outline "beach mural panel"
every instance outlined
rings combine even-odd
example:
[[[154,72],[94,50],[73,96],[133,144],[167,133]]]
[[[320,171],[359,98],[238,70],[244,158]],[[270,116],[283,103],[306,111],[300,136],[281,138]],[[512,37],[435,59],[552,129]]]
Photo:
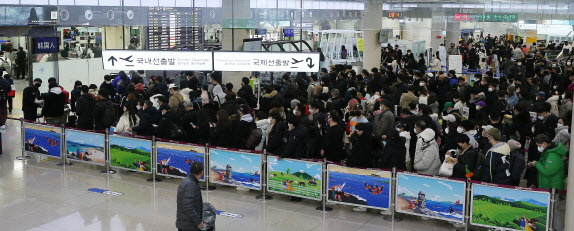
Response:
[[[166,175],[178,177],[186,177],[189,173],[191,164],[194,162],[200,162],[205,165],[204,158],[205,160],[205,147],[179,144],[163,142],[156,142],[157,150],[157,173],[162,175]],[[204,179],[204,175],[198,180],[203,181]]]
[[[268,191],[298,197],[306,198],[316,200],[321,200],[322,192],[322,163],[289,159],[279,159],[274,156],[268,156]]]
[[[249,188],[258,190],[261,189],[261,154],[253,154],[241,152],[218,149],[210,149],[210,182],[219,184]]]
[[[379,209],[389,209],[390,201],[390,192],[391,172],[378,170],[361,169],[353,168],[330,164],[328,167],[328,200],[337,203],[362,206]]]
[[[117,136],[110,136],[110,162],[111,166],[116,167],[144,172],[151,172],[151,141]]]
[[[48,155],[54,157],[61,158],[61,128],[34,124],[25,123],[25,136],[25,150],[31,153]]]
[[[471,223],[478,226],[516,230],[544,231],[548,229],[548,222],[550,198],[550,193],[542,191],[524,190],[503,187],[499,187],[495,185],[473,184],[472,189]]]
[[[396,212],[428,217],[435,219],[447,220],[462,223],[464,216],[466,183],[462,181],[458,181],[441,178],[434,178],[427,176],[419,175],[412,173],[404,173],[402,172],[397,174]]]
[[[105,136],[102,134],[80,131],[66,129],[66,153],[69,160],[79,161],[84,162],[101,165],[105,165]]]

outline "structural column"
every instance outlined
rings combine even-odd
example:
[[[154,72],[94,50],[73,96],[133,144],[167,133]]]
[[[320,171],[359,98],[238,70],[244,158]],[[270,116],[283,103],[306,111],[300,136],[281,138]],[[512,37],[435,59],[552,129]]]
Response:
[[[243,51],[243,39],[249,38],[249,21],[251,18],[250,0],[223,0],[222,5],[223,28],[222,43],[222,50],[227,51]],[[222,77],[223,84],[228,83],[232,83],[234,87],[234,91],[236,91],[242,86],[240,85],[242,77],[249,77],[250,72],[222,72],[223,79]]]
[[[380,68],[381,56],[381,45],[379,42],[379,33],[382,28],[382,3],[367,2],[369,3],[365,3],[365,9],[363,15],[361,29],[363,32],[363,68],[369,70],[374,67]]]
[[[437,51],[440,44],[444,44],[448,48],[450,43],[458,44],[458,41],[460,37],[460,22],[449,22],[448,19],[451,13],[453,16],[455,12],[433,12],[432,19],[430,44],[434,54]],[[446,34],[443,34],[443,31],[446,31]],[[441,38],[437,38],[437,36],[441,36]]]

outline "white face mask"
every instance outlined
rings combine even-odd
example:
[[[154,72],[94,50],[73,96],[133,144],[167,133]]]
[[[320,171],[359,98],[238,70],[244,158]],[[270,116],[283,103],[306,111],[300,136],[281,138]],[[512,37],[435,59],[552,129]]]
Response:
[[[313,113],[315,111],[313,109],[309,109],[309,113]]]
[[[572,63],[571,62],[567,62],[567,66],[570,66]]]
[[[111,84],[113,82],[111,81],[104,81],[108,84]]]
[[[521,66],[523,64],[521,63],[517,63],[518,66]]]
[[[139,110],[141,109],[141,106],[137,105],[139,106],[136,106],[136,109]]]
[[[418,134],[416,127],[415,129],[414,127],[413,132],[416,134]]]
[[[445,133],[448,134],[449,134],[449,128],[448,127],[445,129]]]
[[[488,88],[488,91],[491,92],[493,91],[493,88]]]
[[[480,108],[480,106],[476,106],[476,110],[479,110]]]
[[[544,152],[544,149],[546,148],[539,146],[537,148],[540,153]]]
[[[542,116],[539,116],[537,118],[540,120],[542,120],[546,117]]]
[[[463,128],[461,127],[457,127],[457,133],[463,133]]]
[[[297,112],[294,108],[293,113],[295,115],[297,115]]]
[[[165,115],[167,111],[162,111],[162,115]]]
[[[424,86],[426,84],[424,82],[420,82],[419,85],[420,86]]]
[[[123,111],[126,112],[127,110],[127,108],[124,108]]]
[[[559,128],[563,127],[565,125],[558,123],[557,126]]]

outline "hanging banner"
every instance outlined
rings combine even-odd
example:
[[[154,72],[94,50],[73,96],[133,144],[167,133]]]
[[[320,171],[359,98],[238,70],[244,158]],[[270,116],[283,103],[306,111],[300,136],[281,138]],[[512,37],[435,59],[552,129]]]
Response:
[[[333,164],[328,164],[328,201],[336,203],[367,207],[371,208],[388,210],[390,207],[390,190],[391,172],[385,171],[345,167]]]
[[[219,184],[249,188],[257,190],[261,190],[261,155],[257,154],[246,153],[219,149],[210,149],[210,182]]]
[[[110,166],[115,167],[132,170],[143,172],[151,172],[151,152],[152,146],[151,141],[124,137],[114,136],[110,136]]]
[[[316,200],[321,200],[322,192],[322,163],[318,162],[312,162],[289,159],[279,159],[274,156],[268,156],[268,190],[271,192]]]
[[[451,180],[444,178],[432,177],[410,173],[402,172],[397,174],[396,209],[397,212],[437,219],[446,220],[460,223],[464,222],[463,216],[465,205],[465,200],[466,182]]]
[[[130,50],[104,50],[102,53],[102,59],[104,70],[173,70],[177,71],[182,70],[211,71],[213,67],[212,52],[208,52],[196,51],[192,52],[178,51],[152,51]]]
[[[47,155],[59,158],[61,155],[61,128],[41,125],[25,123],[25,151],[30,153]]]
[[[190,171],[190,167],[193,162],[200,162],[205,164],[205,147],[199,146],[194,146],[179,144],[164,142],[156,142],[157,150],[156,148],[157,156],[157,174],[162,175],[178,177],[186,177]],[[202,176],[198,181],[204,181],[204,176]]]
[[[534,191],[537,189],[515,187],[505,187],[496,185],[477,182],[473,182],[472,189],[471,224],[484,227],[495,228],[502,228],[506,230],[530,230],[541,231],[548,230],[549,213],[550,203],[550,193],[543,191]]]
[[[66,144],[65,148],[67,156],[67,159],[77,161],[100,165],[105,166],[105,136],[102,134],[66,129]]]
[[[214,71],[257,71],[288,72],[319,72],[319,59],[320,54],[315,52],[311,53],[281,52],[214,52]]]

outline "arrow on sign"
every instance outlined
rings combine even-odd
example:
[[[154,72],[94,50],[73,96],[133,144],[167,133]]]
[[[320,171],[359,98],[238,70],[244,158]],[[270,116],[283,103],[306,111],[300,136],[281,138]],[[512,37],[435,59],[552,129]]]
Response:
[[[114,56],[112,56],[107,60],[112,62],[112,66],[114,66],[114,65],[117,60]]]
[[[307,65],[309,68],[313,68],[315,65],[314,63],[313,65],[312,58],[309,57],[305,60],[307,61]]]

